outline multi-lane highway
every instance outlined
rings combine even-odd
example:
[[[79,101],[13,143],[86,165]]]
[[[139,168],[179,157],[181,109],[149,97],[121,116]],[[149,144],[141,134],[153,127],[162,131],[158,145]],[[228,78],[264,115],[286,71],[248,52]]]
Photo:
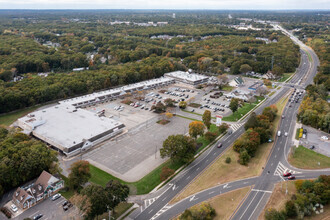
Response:
[[[219,149],[213,146],[206,151],[181,172],[169,183],[160,190],[148,196],[144,201],[140,208],[131,214],[128,218],[137,219],[169,219],[179,214],[192,206],[208,199],[226,192],[248,186],[251,186],[251,190],[241,206],[232,216],[232,219],[255,219],[259,216],[271,194],[275,183],[286,180],[280,175],[286,170],[290,170],[295,174],[297,178],[314,178],[322,174],[330,174],[330,170],[314,171],[301,170],[293,167],[287,162],[287,155],[292,145],[291,138],[294,133],[294,125],[299,104],[294,102],[291,107],[286,106],[283,113],[286,116],[280,121],[279,130],[289,133],[288,137],[281,136],[276,138],[270,155],[262,173],[260,176],[241,180],[220,185],[203,191],[189,197],[173,205],[169,205],[169,202],[195,178],[202,172],[226,150],[245,130],[242,126],[230,135],[225,135],[221,140],[223,147]],[[293,89],[292,87],[303,88],[312,82],[319,64],[318,58],[313,51],[302,43],[283,28],[278,27],[296,43],[301,47],[301,61],[295,75],[288,82],[283,84],[277,92],[258,107],[255,111],[258,115],[262,112],[263,108],[275,103],[286,95],[290,95]]]

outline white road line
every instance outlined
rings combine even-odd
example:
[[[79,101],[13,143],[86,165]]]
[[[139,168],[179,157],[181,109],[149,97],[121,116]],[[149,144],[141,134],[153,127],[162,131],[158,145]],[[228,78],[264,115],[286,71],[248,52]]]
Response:
[[[246,210],[245,210],[240,218],[241,220],[242,218],[248,209],[251,204],[258,193],[257,191],[255,195],[247,207]]]
[[[153,209],[149,211],[148,214],[150,214],[153,210]]]
[[[216,191],[212,191],[208,193],[209,195],[214,193]]]
[[[254,191],[268,193],[272,193],[272,191],[261,190],[255,189],[253,189],[250,191]]]
[[[264,192],[261,198],[253,211],[248,219],[249,220],[250,219],[257,208],[262,200],[265,194]]]
[[[32,217],[36,215],[39,211],[36,212],[31,215],[31,217]]]
[[[167,197],[164,197],[166,198],[162,199],[163,202]]]
[[[191,177],[189,176],[186,178],[189,179]]]
[[[195,170],[198,171],[200,168],[199,167]]]

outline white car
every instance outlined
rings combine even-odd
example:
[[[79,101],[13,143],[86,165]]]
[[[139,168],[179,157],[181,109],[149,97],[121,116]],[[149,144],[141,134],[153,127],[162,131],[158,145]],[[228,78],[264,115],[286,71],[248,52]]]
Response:
[[[17,212],[18,210],[18,208],[13,204],[12,203],[11,208],[13,212]]]
[[[326,136],[322,136],[321,139],[324,140],[328,140],[328,137]]]
[[[54,201],[62,196],[60,195],[62,194],[56,193],[58,194],[55,194],[52,198],[53,202]]]
[[[288,133],[286,131],[284,135],[285,135],[286,138],[288,135]]]

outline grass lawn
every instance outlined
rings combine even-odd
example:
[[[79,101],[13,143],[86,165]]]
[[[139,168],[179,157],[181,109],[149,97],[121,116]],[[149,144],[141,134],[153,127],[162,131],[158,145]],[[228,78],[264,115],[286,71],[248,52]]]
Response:
[[[262,171],[262,167],[266,164],[267,158],[272,148],[273,143],[265,143],[261,145],[256,153],[255,157],[251,158],[248,166],[242,166],[237,162],[239,158],[239,154],[233,150],[233,147],[231,147],[227,150],[211,165],[194,180],[188,187],[170,202],[174,203],[191,195],[203,190],[220,184],[250,177],[260,175]],[[287,103],[288,97],[283,97],[276,105],[278,109],[278,113],[276,118],[273,123],[276,129],[279,124],[283,109],[286,103]],[[232,162],[229,164],[225,163],[225,158],[230,157]],[[274,140],[275,133],[273,138]]]
[[[204,136],[202,136],[197,139],[197,143],[201,143],[203,144],[198,150],[196,153],[200,152],[202,150],[208,145],[210,144],[210,140],[209,142]],[[211,124],[210,129],[209,131],[212,132],[216,132],[217,134],[217,138],[220,134],[216,125],[215,124]]]
[[[239,189],[211,198],[205,202],[208,203],[215,209],[216,213],[216,215],[214,219],[230,219],[231,216],[240,203],[244,198],[244,197],[248,192],[250,188],[251,187],[247,187]],[[199,209],[201,205],[201,203],[192,207],[192,209]]]
[[[17,111],[12,113],[5,114],[0,116],[0,124],[3,125],[8,126],[10,125],[19,118],[27,114],[36,110],[36,109],[41,107],[41,105],[37,105],[39,106],[35,106],[20,110]]]
[[[330,168],[330,158],[324,155],[318,153],[312,150],[306,148],[302,146],[299,146],[299,147],[295,149],[293,155],[292,153],[290,154],[288,159],[290,163],[294,166],[298,168],[305,169],[315,169]],[[320,165],[317,164],[320,162]]]
[[[300,128],[297,128],[295,138],[296,140],[300,140],[299,139]]]
[[[198,108],[202,105],[198,103],[191,103],[187,105],[194,108]]]
[[[243,117],[246,114],[254,108],[257,104],[263,100],[264,100],[264,97],[257,97],[257,101],[253,103],[244,103],[243,107],[240,108],[235,112],[229,116],[223,117],[223,120],[226,121],[236,121]]]
[[[190,120],[195,121],[202,121],[200,120],[199,120],[192,118],[187,117],[179,115],[175,115],[178,117],[179,117]]]
[[[277,209],[275,210],[280,210],[284,209],[285,205],[285,202],[291,199],[291,196],[296,193],[296,189],[295,186],[294,181],[287,181],[285,182],[281,182],[276,184],[274,188],[273,192],[266,205],[263,211],[260,215],[258,219],[260,220],[264,220],[265,210],[272,208]],[[286,194],[286,185],[288,189],[288,194]]]
[[[276,91],[271,92],[268,96],[270,97],[274,94],[275,94]]]
[[[102,186],[105,186],[108,181],[112,179],[113,180],[117,180],[124,184],[127,184],[130,188],[130,193],[133,194],[137,194],[139,195],[148,193],[161,183],[160,176],[161,171],[163,167],[167,166],[171,169],[176,170],[180,168],[183,164],[181,163],[172,163],[169,159],[168,161],[164,163],[155,169],[147,175],[141,179],[139,181],[130,183],[131,182],[126,182],[117,178],[106,172],[90,164],[91,177],[89,181],[93,183],[98,184]]]
[[[294,73],[284,73],[282,77],[278,80],[278,82],[282,82],[286,81],[289,77],[292,77],[290,76]]]
[[[120,203],[119,205],[115,207],[114,211],[111,215],[112,219],[115,218],[113,219],[118,219],[118,217],[119,217],[134,205],[133,203]],[[108,219],[109,213],[107,212],[105,213],[104,213],[96,218],[95,219],[95,220],[98,219]]]
[[[231,91],[235,88],[233,87],[228,85],[224,85],[224,87],[223,85],[221,90],[226,91]]]
[[[194,112],[189,111],[182,109],[181,110],[187,113],[194,114],[202,117],[204,115],[202,114],[201,114]],[[215,119],[215,117],[212,117],[210,118]],[[207,109],[206,109],[204,110],[209,110]]]

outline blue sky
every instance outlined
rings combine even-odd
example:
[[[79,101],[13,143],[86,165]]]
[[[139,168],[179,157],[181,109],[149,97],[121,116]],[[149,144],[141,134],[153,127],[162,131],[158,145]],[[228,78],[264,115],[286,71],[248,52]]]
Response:
[[[330,0],[0,0],[0,9],[330,9]]]

